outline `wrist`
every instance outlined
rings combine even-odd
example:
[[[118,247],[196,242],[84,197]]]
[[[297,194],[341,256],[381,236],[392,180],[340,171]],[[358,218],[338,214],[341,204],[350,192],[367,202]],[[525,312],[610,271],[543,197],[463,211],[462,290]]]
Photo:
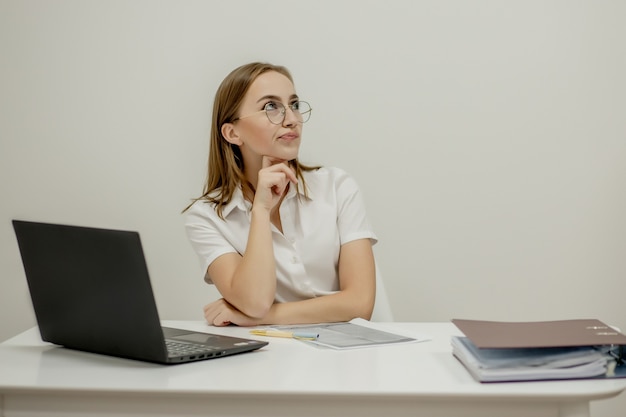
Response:
[[[266,207],[262,204],[253,204],[251,210],[251,214],[254,216],[268,217],[269,218],[271,213],[271,209],[267,207]]]

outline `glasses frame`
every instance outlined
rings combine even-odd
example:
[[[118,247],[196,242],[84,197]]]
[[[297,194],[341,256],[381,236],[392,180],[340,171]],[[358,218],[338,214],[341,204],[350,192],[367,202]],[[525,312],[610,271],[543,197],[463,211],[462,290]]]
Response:
[[[311,113],[313,109],[308,102],[302,100],[298,100],[287,106],[280,102],[270,102],[266,103],[263,109],[253,113],[243,116],[237,118],[233,120],[233,122],[254,116],[264,111],[270,123],[277,125],[282,125],[286,117],[287,108],[289,108],[294,114],[298,114],[302,116],[302,120],[297,121],[302,124],[307,122],[310,118]],[[270,103],[283,108],[279,110],[282,117],[279,123],[274,122],[270,117],[266,108]],[[300,112],[293,109],[294,104],[300,104],[304,103],[310,108],[304,112]]]

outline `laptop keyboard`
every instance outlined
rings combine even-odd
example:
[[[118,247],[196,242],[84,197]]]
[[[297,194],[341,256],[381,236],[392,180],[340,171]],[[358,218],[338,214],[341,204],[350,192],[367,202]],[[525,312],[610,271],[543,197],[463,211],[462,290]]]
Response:
[[[166,340],[166,345],[168,352],[169,356],[183,356],[200,354],[205,353],[212,351],[213,347],[202,344],[188,343],[184,343],[171,340]]]

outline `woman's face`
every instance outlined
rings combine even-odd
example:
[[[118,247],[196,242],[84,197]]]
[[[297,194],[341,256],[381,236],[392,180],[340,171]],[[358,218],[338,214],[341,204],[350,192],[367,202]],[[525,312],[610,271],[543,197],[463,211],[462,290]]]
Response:
[[[230,131],[231,137],[235,139],[230,141],[240,146],[245,167],[260,167],[263,156],[268,156],[277,161],[289,161],[297,158],[301,140],[302,125],[292,111],[289,105],[298,100],[293,83],[285,76],[273,70],[259,75],[247,91],[239,111],[239,119],[233,123]],[[286,108],[284,121],[280,124],[275,124],[270,121],[263,110],[268,103],[282,104]]]

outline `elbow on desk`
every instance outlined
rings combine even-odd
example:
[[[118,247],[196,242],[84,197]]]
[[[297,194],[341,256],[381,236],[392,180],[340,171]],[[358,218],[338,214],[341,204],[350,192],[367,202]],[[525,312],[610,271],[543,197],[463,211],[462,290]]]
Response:
[[[261,319],[267,316],[274,302],[273,298],[270,302],[264,301],[266,300],[255,299],[246,304],[246,305],[239,308],[242,313],[249,317],[256,319]]]
[[[341,314],[344,317],[337,317],[341,321],[349,321],[358,318],[367,320],[371,320],[373,313],[374,307],[373,302],[362,301],[346,307]]]
[[[358,297],[358,302],[354,303],[352,307],[352,314],[355,316],[352,318],[361,318],[366,320],[370,320],[373,314],[377,295],[373,294],[369,295]]]
[[[233,291],[228,292],[232,296],[224,299],[233,306],[240,312],[253,319],[261,319],[267,316],[275,301],[275,297],[274,290],[268,291]]]
[[[368,307],[359,309],[353,318],[359,318],[367,320],[371,320],[373,312],[373,305],[372,307]]]

